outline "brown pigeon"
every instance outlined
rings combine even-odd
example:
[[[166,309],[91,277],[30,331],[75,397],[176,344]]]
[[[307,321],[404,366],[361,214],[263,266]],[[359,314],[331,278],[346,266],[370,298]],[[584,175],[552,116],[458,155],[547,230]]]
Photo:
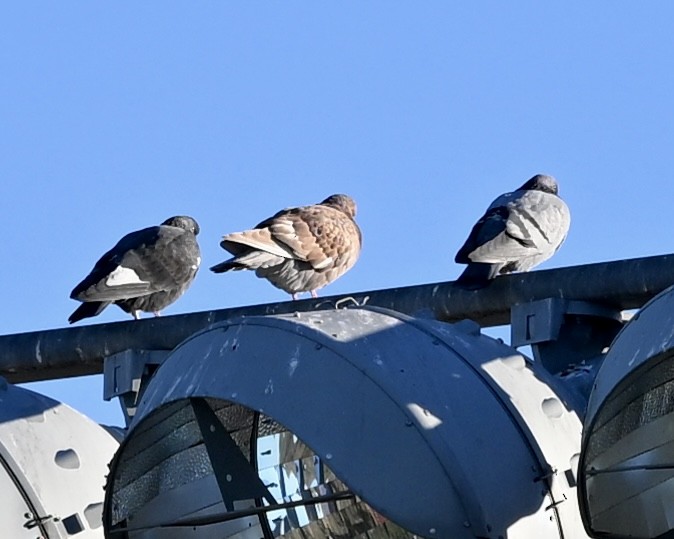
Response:
[[[83,302],[69,317],[69,322],[74,323],[84,318],[96,316],[112,302],[137,319],[140,311],[151,312],[158,316],[161,310],[177,300],[187,289],[195,278],[201,259],[196,236],[199,232],[199,224],[190,216],[176,216],[168,219],[161,224],[129,233],[98,260],[89,275],[72,290],[70,298]]]
[[[267,279],[275,286],[298,298],[299,293],[310,291],[312,297],[317,297],[316,291],[340,277],[354,265],[360,254],[362,238],[360,230],[355,221],[356,203],[348,195],[336,194],[327,198],[319,204],[285,209],[260,223],[253,229],[225,235],[220,243],[221,247],[231,253],[233,257],[210,268],[215,274],[233,270],[254,270],[258,277]]]

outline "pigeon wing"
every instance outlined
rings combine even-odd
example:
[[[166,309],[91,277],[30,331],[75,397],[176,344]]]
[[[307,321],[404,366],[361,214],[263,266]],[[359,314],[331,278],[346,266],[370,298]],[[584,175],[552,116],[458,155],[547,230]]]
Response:
[[[341,212],[329,207],[316,205],[282,210],[259,224],[253,229],[225,235],[220,243],[222,247],[237,257],[244,255],[252,249],[267,253],[275,259],[279,257],[309,263],[313,269],[319,270],[329,267],[333,262],[337,251],[343,250],[344,239],[339,237],[346,227],[345,220],[354,226],[353,221]]]
[[[199,247],[194,234],[179,228],[168,226],[162,226],[157,242],[148,244],[145,248],[132,253],[138,258],[138,274],[142,281],[148,281],[153,292],[158,291],[169,291],[186,286],[193,280],[198,270],[201,260]]]
[[[506,227],[505,233],[509,241],[505,253],[508,258],[517,258],[534,255],[551,256],[561,244],[566,236],[570,223],[570,214],[567,206],[562,199],[555,195],[536,190],[531,190],[524,193],[510,204],[510,214]]]
[[[505,201],[500,198],[493,203],[473,227],[467,239],[455,256],[455,262],[464,264],[468,264],[474,261],[481,261],[476,256],[480,249],[500,236],[506,229],[510,211]]]
[[[199,263],[199,249],[193,236],[182,229],[170,226],[148,227],[127,235],[98,261],[91,273],[71,292],[71,298],[83,301],[116,301],[145,295],[174,287],[178,284],[193,279]]]
[[[564,239],[569,228],[570,218],[568,208],[562,199],[552,194],[536,190],[527,190],[508,193],[504,207],[492,207],[487,215],[492,213],[493,221],[490,225],[486,224],[476,235],[477,241],[472,245],[473,249],[462,254],[468,262],[476,262],[498,264],[519,263],[527,259],[530,263],[525,265],[530,268],[533,260],[536,265],[552,255]],[[494,218],[493,213],[498,213],[501,218]]]
[[[126,235],[111,249],[104,254],[96,263],[91,271],[72,291],[70,297],[73,299],[78,299],[82,301],[88,301],[93,300],[97,292],[97,288],[104,288],[104,283],[121,265],[127,255],[131,252],[142,247],[146,244],[155,242],[159,231],[159,227],[151,227],[133,232]],[[124,270],[118,270],[116,275],[119,276]],[[121,298],[112,297],[112,300]]]
[[[324,271],[338,265],[352,251],[359,252],[361,244],[360,230],[351,218],[335,208],[324,205],[316,205],[303,207],[276,218],[269,228],[275,240],[284,245],[292,252],[294,259],[306,262],[316,271]]]

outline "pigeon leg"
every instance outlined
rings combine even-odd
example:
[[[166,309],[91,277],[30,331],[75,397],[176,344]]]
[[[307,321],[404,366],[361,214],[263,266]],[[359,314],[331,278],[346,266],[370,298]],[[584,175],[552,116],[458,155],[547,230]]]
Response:
[[[310,293],[312,298],[318,298],[318,295],[316,290],[312,290]]]
[[[161,316],[161,312],[159,311],[153,311],[153,313],[155,317],[159,317]]]
[[[133,310],[132,313],[131,313],[134,319],[139,320],[140,318],[140,310]]]
[[[294,293],[292,294],[291,295],[293,301],[300,299],[299,298],[299,293]]]

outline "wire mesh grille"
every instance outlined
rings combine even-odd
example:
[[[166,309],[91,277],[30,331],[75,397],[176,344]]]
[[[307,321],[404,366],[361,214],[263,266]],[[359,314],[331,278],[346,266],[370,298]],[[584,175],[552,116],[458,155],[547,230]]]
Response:
[[[129,537],[141,537],[149,528],[134,528],[135,517],[158,499],[180,496],[181,489],[187,490],[191,484],[198,485],[204,500],[197,510],[187,511],[188,502],[184,514],[166,514],[161,529],[152,531],[155,535],[165,529],[167,537],[175,537],[168,532],[182,526],[193,530],[190,536],[199,537],[194,531],[200,527],[210,530],[205,536],[212,537],[213,527],[220,527],[220,536],[235,539],[252,539],[274,537],[294,539],[347,539],[412,538],[417,537],[392,523],[350,492],[347,486],[337,478],[328,465],[296,436],[271,418],[239,405],[220,400],[205,399],[208,404],[251,466],[251,470],[277,502],[271,505],[267,500],[238,498],[234,511],[227,512],[218,491],[213,469],[202,434],[189,400],[181,401],[159,409],[136,428],[126,444],[115,469],[116,475],[112,485],[111,523],[114,528],[129,530]],[[251,524],[250,515],[257,516],[257,525]],[[241,520],[242,526],[234,526],[236,520]]]
[[[634,431],[674,411],[674,357],[666,353],[661,359],[648,363],[646,367],[633,373],[615,389],[613,394],[606,402],[598,415],[588,441],[586,462],[591,463],[598,457]]]

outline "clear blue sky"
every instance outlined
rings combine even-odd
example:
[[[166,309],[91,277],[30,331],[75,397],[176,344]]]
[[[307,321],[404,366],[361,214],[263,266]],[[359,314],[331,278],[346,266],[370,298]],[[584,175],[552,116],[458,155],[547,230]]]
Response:
[[[674,252],[671,221],[674,199],[674,4],[667,2],[463,2],[147,2],[5,2],[0,8],[0,203],[6,231],[1,245],[2,334],[63,327],[77,303],[68,298],[71,288],[88,273],[97,258],[127,232],[160,222],[174,214],[190,214],[200,222],[204,265],[191,289],[165,313],[170,314],[284,300],[285,294],[248,273],[214,275],[206,267],[225,259],[217,241],[223,233],[247,228],[281,208],[315,202],[340,191],[356,198],[364,241],[363,256],[352,271],[323,291],[324,295],[454,279],[462,269],[452,259],[475,221],[496,195],[515,188],[538,171],[556,176],[573,217],[567,242],[545,268]],[[103,406],[100,376],[33,386],[70,404],[99,421],[119,423],[117,404]],[[126,319],[123,311],[111,307],[93,323]]]

